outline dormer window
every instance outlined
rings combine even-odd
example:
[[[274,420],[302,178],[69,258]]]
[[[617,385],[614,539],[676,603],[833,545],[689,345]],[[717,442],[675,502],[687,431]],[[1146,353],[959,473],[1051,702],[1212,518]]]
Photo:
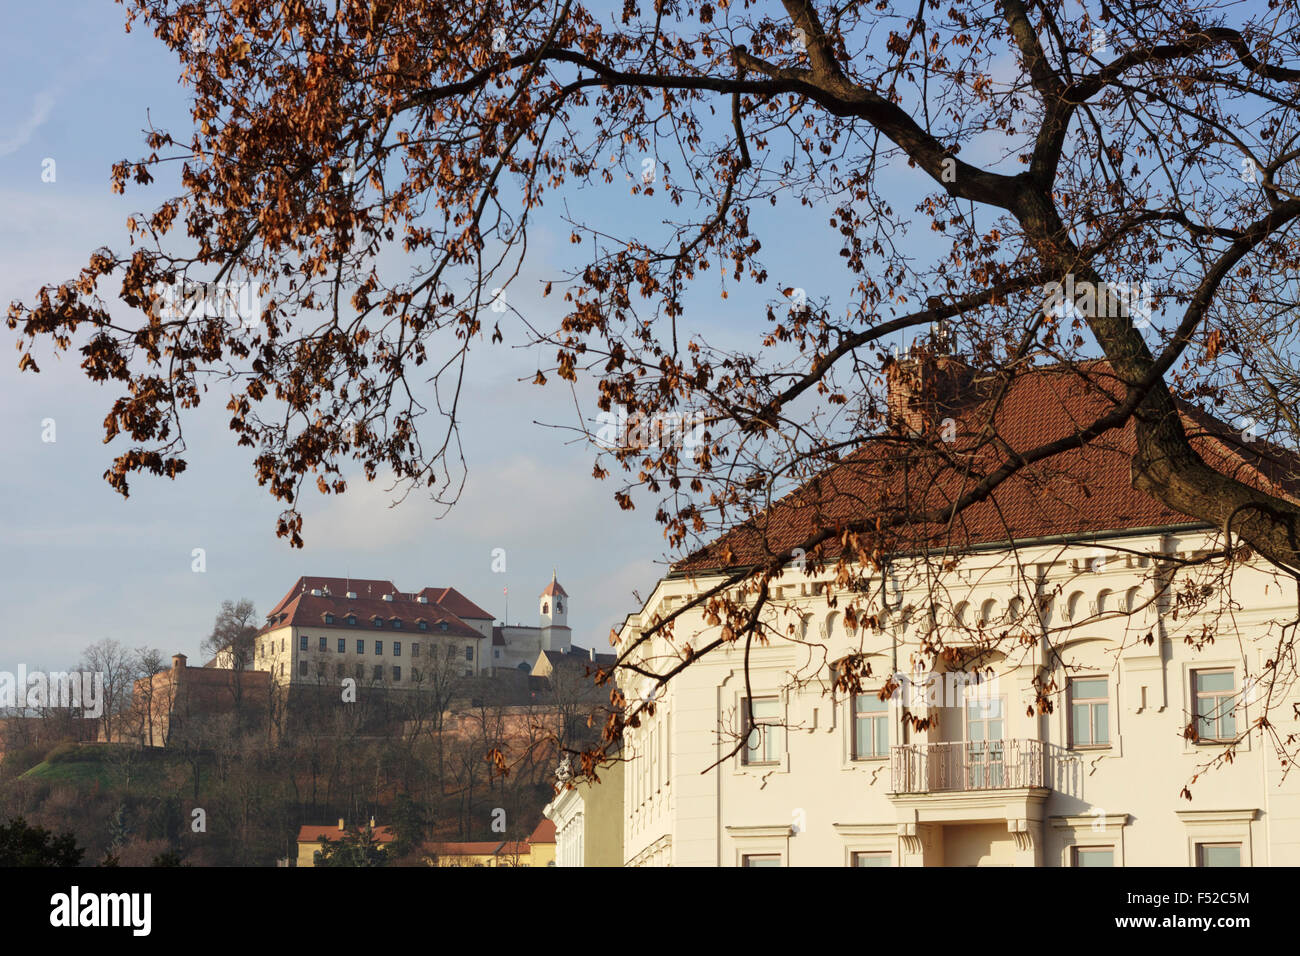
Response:
[[[428,622],[424,620],[420,620],[418,623],[418,629],[421,630],[426,631],[430,628]]]
[[[349,615],[344,619],[348,625],[356,625],[357,619],[355,615]]]
[[[395,629],[401,629],[402,625],[401,619],[394,618],[391,622],[391,626]]]
[[[379,616],[375,616],[373,619],[373,623],[375,627],[382,628],[383,624],[383,619]]]
[[[446,621],[440,621],[438,625],[440,631],[444,631],[448,630],[448,625]]]
[[[324,623],[331,625],[335,623],[334,615],[330,613],[326,613],[324,616]]]

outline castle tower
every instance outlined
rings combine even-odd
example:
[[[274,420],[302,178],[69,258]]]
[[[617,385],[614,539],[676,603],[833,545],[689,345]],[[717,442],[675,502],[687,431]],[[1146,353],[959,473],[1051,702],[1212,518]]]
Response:
[[[552,579],[539,596],[539,610],[542,635],[542,650],[552,650],[568,653],[571,643],[571,629],[567,626],[568,595],[557,582],[554,569]]]

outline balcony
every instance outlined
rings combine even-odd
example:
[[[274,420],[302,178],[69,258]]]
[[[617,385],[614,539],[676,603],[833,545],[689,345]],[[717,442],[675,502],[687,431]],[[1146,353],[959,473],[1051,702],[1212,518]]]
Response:
[[[1045,788],[1049,786],[1046,745],[1042,741],[1026,739],[990,740],[904,745],[891,748],[891,794],[922,794]]]

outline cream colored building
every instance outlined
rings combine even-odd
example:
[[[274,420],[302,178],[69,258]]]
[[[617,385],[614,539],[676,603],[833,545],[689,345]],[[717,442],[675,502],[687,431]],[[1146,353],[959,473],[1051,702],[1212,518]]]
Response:
[[[656,714],[625,734],[624,858],[628,865],[765,866],[1291,866],[1300,865],[1300,774],[1285,775],[1270,734],[1252,728],[1267,708],[1279,741],[1298,731],[1296,666],[1278,649],[1297,613],[1296,581],[1255,557],[1239,554],[1228,581],[1220,535],[1157,507],[1131,490],[1123,454],[1090,460],[1086,493],[1074,482],[1006,490],[989,525],[972,511],[961,553],[894,555],[880,571],[864,568],[856,591],[835,584],[831,572],[808,576],[792,563],[777,581],[766,619],[783,638],[752,646],[749,678],[758,728],[748,728],[743,642],[698,659],[658,693]],[[620,651],[661,617],[724,579],[707,554],[666,577],[620,631]],[[677,620],[672,640],[659,636],[635,656],[662,667],[719,635],[696,608]],[[871,692],[851,699],[833,690],[834,667],[856,654],[870,664],[872,692],[891,674],[905,677],[889,701]],[[983,654],[969,669],[950,668],[922,649],[937,627],[954,653]],[[1031,520],[1024,506],[1059,492],[1064,511]],[[854,599],[880,627],[846,628],[844,610]],[[651,691],[640,678],[621,687],[629,700],[644,699]],[[902,721],[903,708],[937,723],[919,732]],[[1049,438],[1058,420],[1046,413],[1027,424]],[[1052,407],[1049,394],[1019,396],[1022,404]],[[1017,521],[1015,550],[995,529]],[[1063,535],[1041,533],[1076,517],[1076,529]],[[1052,712],[1036,707],[1035,680]],[[988,679],[975,686],[965,676],[977,670]]]
[[[486,660],[492,637],[493,616],[452,588],[428,588],[412,593],[400,592],[390,581],[302,576],[267,616],[267,622],[255,639],[252,668],[270,672],[277,685],[335,683],[349,677],[360,684],[412,688],[445,677],[477,676],[490,666]]]
[[[557,865],[563,867],[617,867],[623,865],[624,807],[625,772],[621,763],[600,771],[600,783],[583,780],[570,788],[562,789],[543,810],[544,816],[555,824],[556,853]]]

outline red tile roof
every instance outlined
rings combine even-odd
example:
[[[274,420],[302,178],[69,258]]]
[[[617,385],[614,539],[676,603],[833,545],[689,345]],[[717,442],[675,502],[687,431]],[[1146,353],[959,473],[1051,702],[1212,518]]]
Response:
[[[567,597],[567,592],[558,584],[553,571],[553,576],[551,581],[542,592],[541,596],[553,596],[557,595]]]
[[[428,598],[431,604],[438,604],[463,619],[494,620],[494,615],[475,604],[455,589],[449,588],[426,588],[418,593]]]
[[[372,627],[375,616],[383,618],[385,631],[422,633],[417,624],[422,620],[429,622],[428,632],[480,640],[484,635],[467,623],[451,608],[434,600],[432,592],[453,595],[452,603],[488,615],[453,589],[427,589],[420,593],[428,598],[428,603],[420,603],[415,595],[398,592],[386,581],[348,581],[358,598],[348,599],[344,589],[335,590],[333,582],[345,582],[345,579],[302,577],[276,606],[260,633],[289,625],[318,628]],[[396,618],[402,621],[401,629],[393,629],[390,623]],[[344,623],[350,614],[357,618],[355,626]],[[327,590],[331,593],[318,595],[312,593],[314,589]],[[325,614],[333,614],[333,624],[326,623]],[[392,594],[394,598],[391,602],[383,599],[383,594]]]
[[[337,825],[305,825],[300,828],[297,840],[300,843],[318,843],[321,837],[337,842],[342,838],[343,832],[338,829]],[[378,843],[392,843],[398,839],[395,833],[390,826],[379,826],[374,828],[374,840]]]
[[[979,545],[1069,534],[1083,538],[1102,532],[1199,524],[1130,485],[1130,460],[1136,446],[1132,422],[1089,443],[1028,467],[999,486],[987,499],[969,507],[949,521],[927,525],[908,521],[881,533],[884,553],[906,553],[946,547],[956,551]],[[990,446],[970,456],[901,451],[896,441],[872,441],[756,516],[676,564],[676,572],[700,572],[749,566],[791,550],[816,532],[838,528],[847,521],[876,516],[885,519],[948,507],[1005,458]],[[1123,388],[1104,361],[1080,365],[1031,368],[1012,381],[998,404],[981,395],[952,410],[957,428],[956,450],[972,447],[991,410],[997,434],[1018,452],[1077,433],[1122,400]],[[1238,432],[1192,406],[1179,403],[1191,442],[1210,465],[1276,496],[1300,500],[1300,458],[1262,440],[1244,443]],[[839,552],[835,540],[828,542],[828,557]]]
[[[531,844],[548,844],[556,842],[556,824],[551,820],[544,817],[533,832],[528,838],[527,842]]]

